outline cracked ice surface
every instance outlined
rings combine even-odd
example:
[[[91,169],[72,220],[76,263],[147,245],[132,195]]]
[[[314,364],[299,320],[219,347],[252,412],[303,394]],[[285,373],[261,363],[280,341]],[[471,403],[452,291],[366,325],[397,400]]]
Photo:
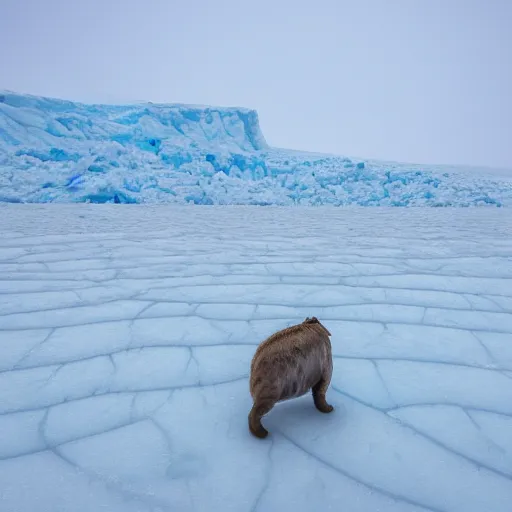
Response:
[[[507,210],[362,209],[73,205],[4,205],[0,209],[0,508],[8,512],[93,511],[284,511],[346,510],[351,511],[509,511],[512,495],[512,219]],[[251,437],[247,428],[249,363],[258,343],[271,333],[314,314],[331,330],[335,368],[327,399],[336,407],[331,415],[318,414],[309,395],[277,406],[264,420],[271,434],[263,441]]]

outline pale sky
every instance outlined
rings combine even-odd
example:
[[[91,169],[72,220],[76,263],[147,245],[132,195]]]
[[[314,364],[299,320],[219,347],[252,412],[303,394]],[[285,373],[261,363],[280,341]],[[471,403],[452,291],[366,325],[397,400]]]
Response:
[[[84,101],[136,101],[171,102],[250,107],[258,111],[264,136],[272,146],[407,162],[512,167],[512,0],[68,0],[0,0],[0,89]]]

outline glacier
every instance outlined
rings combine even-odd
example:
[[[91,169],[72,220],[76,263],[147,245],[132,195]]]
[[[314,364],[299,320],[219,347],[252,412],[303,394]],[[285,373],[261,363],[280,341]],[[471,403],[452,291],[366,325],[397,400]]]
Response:
[[[428,206],[512,206],[512,172],[441,166],[428,166],[376,161],[269,147],[260,128],[257,112],[251,109],[172,104],[137,103],[126,105],[87,104],[4,91],[0,93],[0,201],[15,203],[161,203],[215,205],[231,204],[241,205]]]
[[[512,494],[512,219],[507,208],[408,208],[362,208],[163,205],[69,204],[5,204],[0,204],[0,506],[2,512],[96,511],[123,512],[314,512],[330,510],[397,512],[509,512]],[[315,410],[311,395],[279,404],[262,420],[271,433],[264,441],[250,435],[246,418],[252,405],[248,382],[249,364],[258,344],[274,331],[316,315],[332,333],[334,373],[326,398],[336,409],[327,416]]]

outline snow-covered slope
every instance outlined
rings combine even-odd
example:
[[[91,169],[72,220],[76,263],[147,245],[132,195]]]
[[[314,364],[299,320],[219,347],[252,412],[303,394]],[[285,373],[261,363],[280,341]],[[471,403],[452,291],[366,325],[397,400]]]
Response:
[[[1,512],[318,512],[323,511],[378,512],[511,512],[512,497],[512,210],[491,208],[410,209],[376,208],[284,208],[112,205],[5,205],[0,205],[0,508]],[[271,434],[261,441],[248,432],[247,416],[252,404],[248,383],[249,364],[258,344],[271,333],[315,314],[331,331],[335,370],[326,398],[336,407],[330,415],[317,412],[310,394],[278,405],[262,421]]]
[[[462,169],[394,164],[354,160],[349,158],[269,148],[261,131],[255,110],[184,105],[136,104],[132,105],[90,105],[5,92],[0,94],[0,202],[104,202],[287,205],[300,204],[430,206],[512,205],[512,173],[501,175]]]

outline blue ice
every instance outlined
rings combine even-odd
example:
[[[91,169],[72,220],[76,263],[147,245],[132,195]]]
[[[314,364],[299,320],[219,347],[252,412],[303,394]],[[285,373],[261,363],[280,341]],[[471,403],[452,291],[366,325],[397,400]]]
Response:
[[[388,163],[328,155],[322,155],[275,148],[268,145],[260,128],[257,112],[246,108],[225,108],[172,104],[93,105],[6,92],[2,94],[0,104],[0,201],[38,203],[54,202],[211,204],[270,205],[397,206],[507,206],[512,204],[512,172]],[[81,181],[73,180],[78,173]]]

